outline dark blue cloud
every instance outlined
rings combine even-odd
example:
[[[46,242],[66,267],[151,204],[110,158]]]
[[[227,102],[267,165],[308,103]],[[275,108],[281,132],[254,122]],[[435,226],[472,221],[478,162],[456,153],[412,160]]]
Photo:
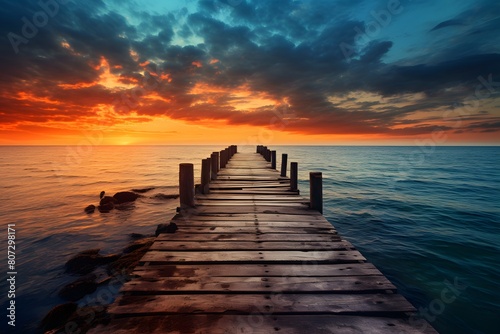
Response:
[[[185,8],[174,12],[152,12],[136,6],[133,2],[120,3],[97,0],[60,4],[58,13],[32,37],[17,45],[17,54],[12,46],[12,32],[22,37],[23,17],[30,19],[41,10],[37,1],[7,2],[0,10],[0,42],[4,51],[0,54],[1,88],[7,96],[15,96],[16,92],[29,89],[37,96],[71,102],[75,109],[52,108],[54,118],[72,114],[78,117],[87,116],[92,107],[110,103],[123,93],[101,86],[67,92],[60,84],[93,83],[101,73],[94,69],[104,57],[118,76],[126,83],[137,82],[139,87],[144,85],[145,71],[155,71],[169,76],[168,85],[159,85],[152,89],[171,103],[162,101],[146,102],[128,109],[121,109],[120,113],[136,112],[146,116],[164,113],[173,118],[192,120],[203,118],[224,119],[233,124],[262,124],[262,120],[271,118],[276,107],[263,107],[250,113],[232,108],[233,97],[223,94],[211,96],[219,105],[194,104],[201,97],[192,92],[198,82],[227,89],[244,86],[255,92],[283,102],[296,119],[288,125],[287,130],[314,133],[403,133],[392,129],[396,125],[407,124],[407,134],[419,134],[432,131],[433,127],[408,121],[408,117],[418,112],[432,112],[466,100],[475,91],[479,77],[491,75],[498,81],[500,77],[500,21],[496,9],[500,9],[496,1],[462,1],[470,6],[464,12],[436,22],[431,30],[425,30],[426,43],[415,46],[428,49],[428,54],[417,57],[408,52],[402,62],[390,63],[387,56],[401,43],[401,35],[379,35],[369,40],[359,39],[359,30],[367,30],[367,23],[357,13],[368,8],[380,9],[387,2],[287,0],[257,1],[199,0],[193,10]],[[406,106],[382,106],[378,103],[359,100],[356,106],[334,102],[347,95],[360,92],[397,99],[405,94],[424,94],[428,101],[405,100]],[[1,106],[3,114],[22,109],[23,119],[48,120],[47,106],[21,108],[14,98],[7,98]],[[497,122],[479,120],[466,131],[497,130]]]

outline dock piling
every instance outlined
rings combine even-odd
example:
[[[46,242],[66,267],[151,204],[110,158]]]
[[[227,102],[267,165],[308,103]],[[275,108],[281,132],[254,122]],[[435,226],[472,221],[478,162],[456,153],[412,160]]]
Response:
[[[179,184],[180,204],[181,208],[184,207],[194,207],[194,168],[193,164],[187,163],[181,163],[179,166]]]
[[[219,170],[219,152],[213,152],[211,155],[211,180],[216,180],[217,178],[217,174]]]
[[[298,191],[298,163],[296,162],[291,162],[290,169],[290,190],[293,191]]]
[[[287,162],[288,154],[282,154],[281,167],[281,171],[280,176],[282,177],[286,177],[287,171]]]
[[[274,150],[272,151],[271,152],[271,169],[276,169],[276,151]]]
[[[210,188],[211,172],[211,158],[207,158],[202,160],[201,179],[201,190],[202,194],[206,195],[210,193],[209,186]]]
[[[318,211],[323,214],[323,205],[322,182],[322,172],[310,172],[310,208]]]

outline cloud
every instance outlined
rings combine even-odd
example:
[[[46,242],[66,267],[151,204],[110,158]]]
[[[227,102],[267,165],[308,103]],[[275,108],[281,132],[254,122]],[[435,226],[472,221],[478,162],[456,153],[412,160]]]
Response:
[[[462,20],[452,19],[450,20],[444,21],[435,26],[432,30],[431,28],[431,32],[434,31],[448,27],[455,26],[464,26],[465,24]]]
[[[1,84],[0,123],[86,121],[107,117],[117,123],[129,116],[128,122],[142,122],[157,116],[194,122],[212,120],[237,125],[267,126],[284,131],[307,134],[349,134],[422,135],[439,128],[450,130],[442,116],[450,105],[465,103],[480,83],[478,77],[492,75],[495,81],[500,77],[500,51],[498,47],[498,20],[493,17],[487,23],[477,19],[489,11],[470,3],[469,8],[457,16],[436,24],[427,36],[432,53],[425,57],[406,54],[405,62],[389,63],[387,56],[402,39],[396,35],[364,42],[358,38],[357,28],[366,28],[366,22],[355,13],[365,6],[371,6],[369,1],[300,1],[284,0],[268,1],[242,0],[233,6],[225,0],[199,0],[196,7],[166,13],[148,12],[131,2],[123,3],[123,11],[107,2],[95,0],[84,2],[72,2],[60,6],[59,12],[27,42],[19,45],[19,53],[15,53],[7,36],[12,32],[22,36],[23,17],[29,18],[41,8],[32,1],[11,2],[0,8],[0,41],[6,50],[0,54]],[[488,113],[464,123],[461,131],[498,131],[498,126],[490,119],[498,116],[498,110],[490,109]],[[341,48],[342,44],[352,46],[349,58]],[[454,29],[465,29],[455,36]],[[488,2],[495,8],[496,2]]]

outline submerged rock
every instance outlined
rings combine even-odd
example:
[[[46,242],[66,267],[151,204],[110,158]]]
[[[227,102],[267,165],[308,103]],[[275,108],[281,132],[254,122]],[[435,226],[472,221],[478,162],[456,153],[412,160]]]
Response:
[[[134,240],[145,238],[146,238],[146,235],[137,233],[133,233],[129,234],[129,237]]]
[[[87,274],[91,272],[97,267],[101,265],[107,264],[118,259],[121,256],[117,254],[104,256],[99,254],[100,249],[89,249],[91,250],[84,251],[77,254],[67,261],[65,265],[66,272],[74,274],[78,274],[83,275]]]
[[[116,201],[116,203],[120,204],[128,202],[132,202],[136,200],[139,196],[139,195],[133,192],[129,192],[128,191],[124,192],[120,192],[116,193],[113,197]]]
[[[157,236],[162,233],[175,233],[178,228],[177,224],[172,222],[169,224],[159,224],[155,232],[155,236]]]
[[[95,291],[100,283],[96,282],[97,276],[93,274],[79,279],[65,286],[60,290],[58,296],[66,300],[73,301],[77,301],[82,298],[86,295]]]
[[[126,254],[130,253],[136,250],[146,246],[149,246],[154,239],[155,238],[146,238],[144,239],[135,241],[130,244],[125,248],[124,247],[123,253]]]
[[[100,206],[102,206],[110,203],[114,205],[115,204],[119,202],[113,197],[109,196],[105,196],[103,197],[102,197],[99,203]]]
[[[132,189],[133,192],[138,193],[145,193],[155,189],[155,187],[151,187],[147,188],[137,189]]]
[[[154,196],[155,199],[165,200],[168,199],[177,199],[179,196],[179,194],[165,194],[159,193]]]
[[[114,209],[114,207],[115,207],[113,203],[110,202],[105,204],[97,206],[98,211],[102,213],[107,213]]]
[[[84,210],[87,214],[91,214],[94,213],[96,208],[95,205],[91,205],[87,206]]]
[[[74,313],[77,309],[77,303],[66,303],[59,305],[55,306],[43,319],[40,324],[40,329],[44,332],[61,327],[62,326],[67,323],[69,319]]]
[[[148,250],[153,243],[155,238],[151,238],[144,240],[144,242],[139,248],[131,247],[135,250],[128,250],[131,252],[123,254],[118,260],[113,262],[108,265],[108,274],[113,275],[119,273],[123,274],[124,272],[129,273],[137,266],[140,260]],[[128,246],[124,251],[128,251],[127,250]]]

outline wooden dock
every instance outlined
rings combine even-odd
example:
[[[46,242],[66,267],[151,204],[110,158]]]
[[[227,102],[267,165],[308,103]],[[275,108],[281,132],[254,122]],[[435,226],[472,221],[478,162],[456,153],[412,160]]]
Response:
[[[195,207],[183,209],[173,220],[179,228],[174,234],[160,234],[135,270],[133,279],[123,286],[120,297],[108,308],[113,320],[94,329],[90,333],[194,333],[198,334],[275,333],[299,334],[340,333],[436,333],[424,320],[410,321],[414,308],[404,297],[397,293],[395,286],[359,253],[352,244],[342,238],[320,212],[310,209],[309,201],[290,189],[290,179],[280,175],[262,155],[257,153],[235,153],[235,149],[222,161],[224,154],[220,153],[221,167],[216,178],[196,196]]]

